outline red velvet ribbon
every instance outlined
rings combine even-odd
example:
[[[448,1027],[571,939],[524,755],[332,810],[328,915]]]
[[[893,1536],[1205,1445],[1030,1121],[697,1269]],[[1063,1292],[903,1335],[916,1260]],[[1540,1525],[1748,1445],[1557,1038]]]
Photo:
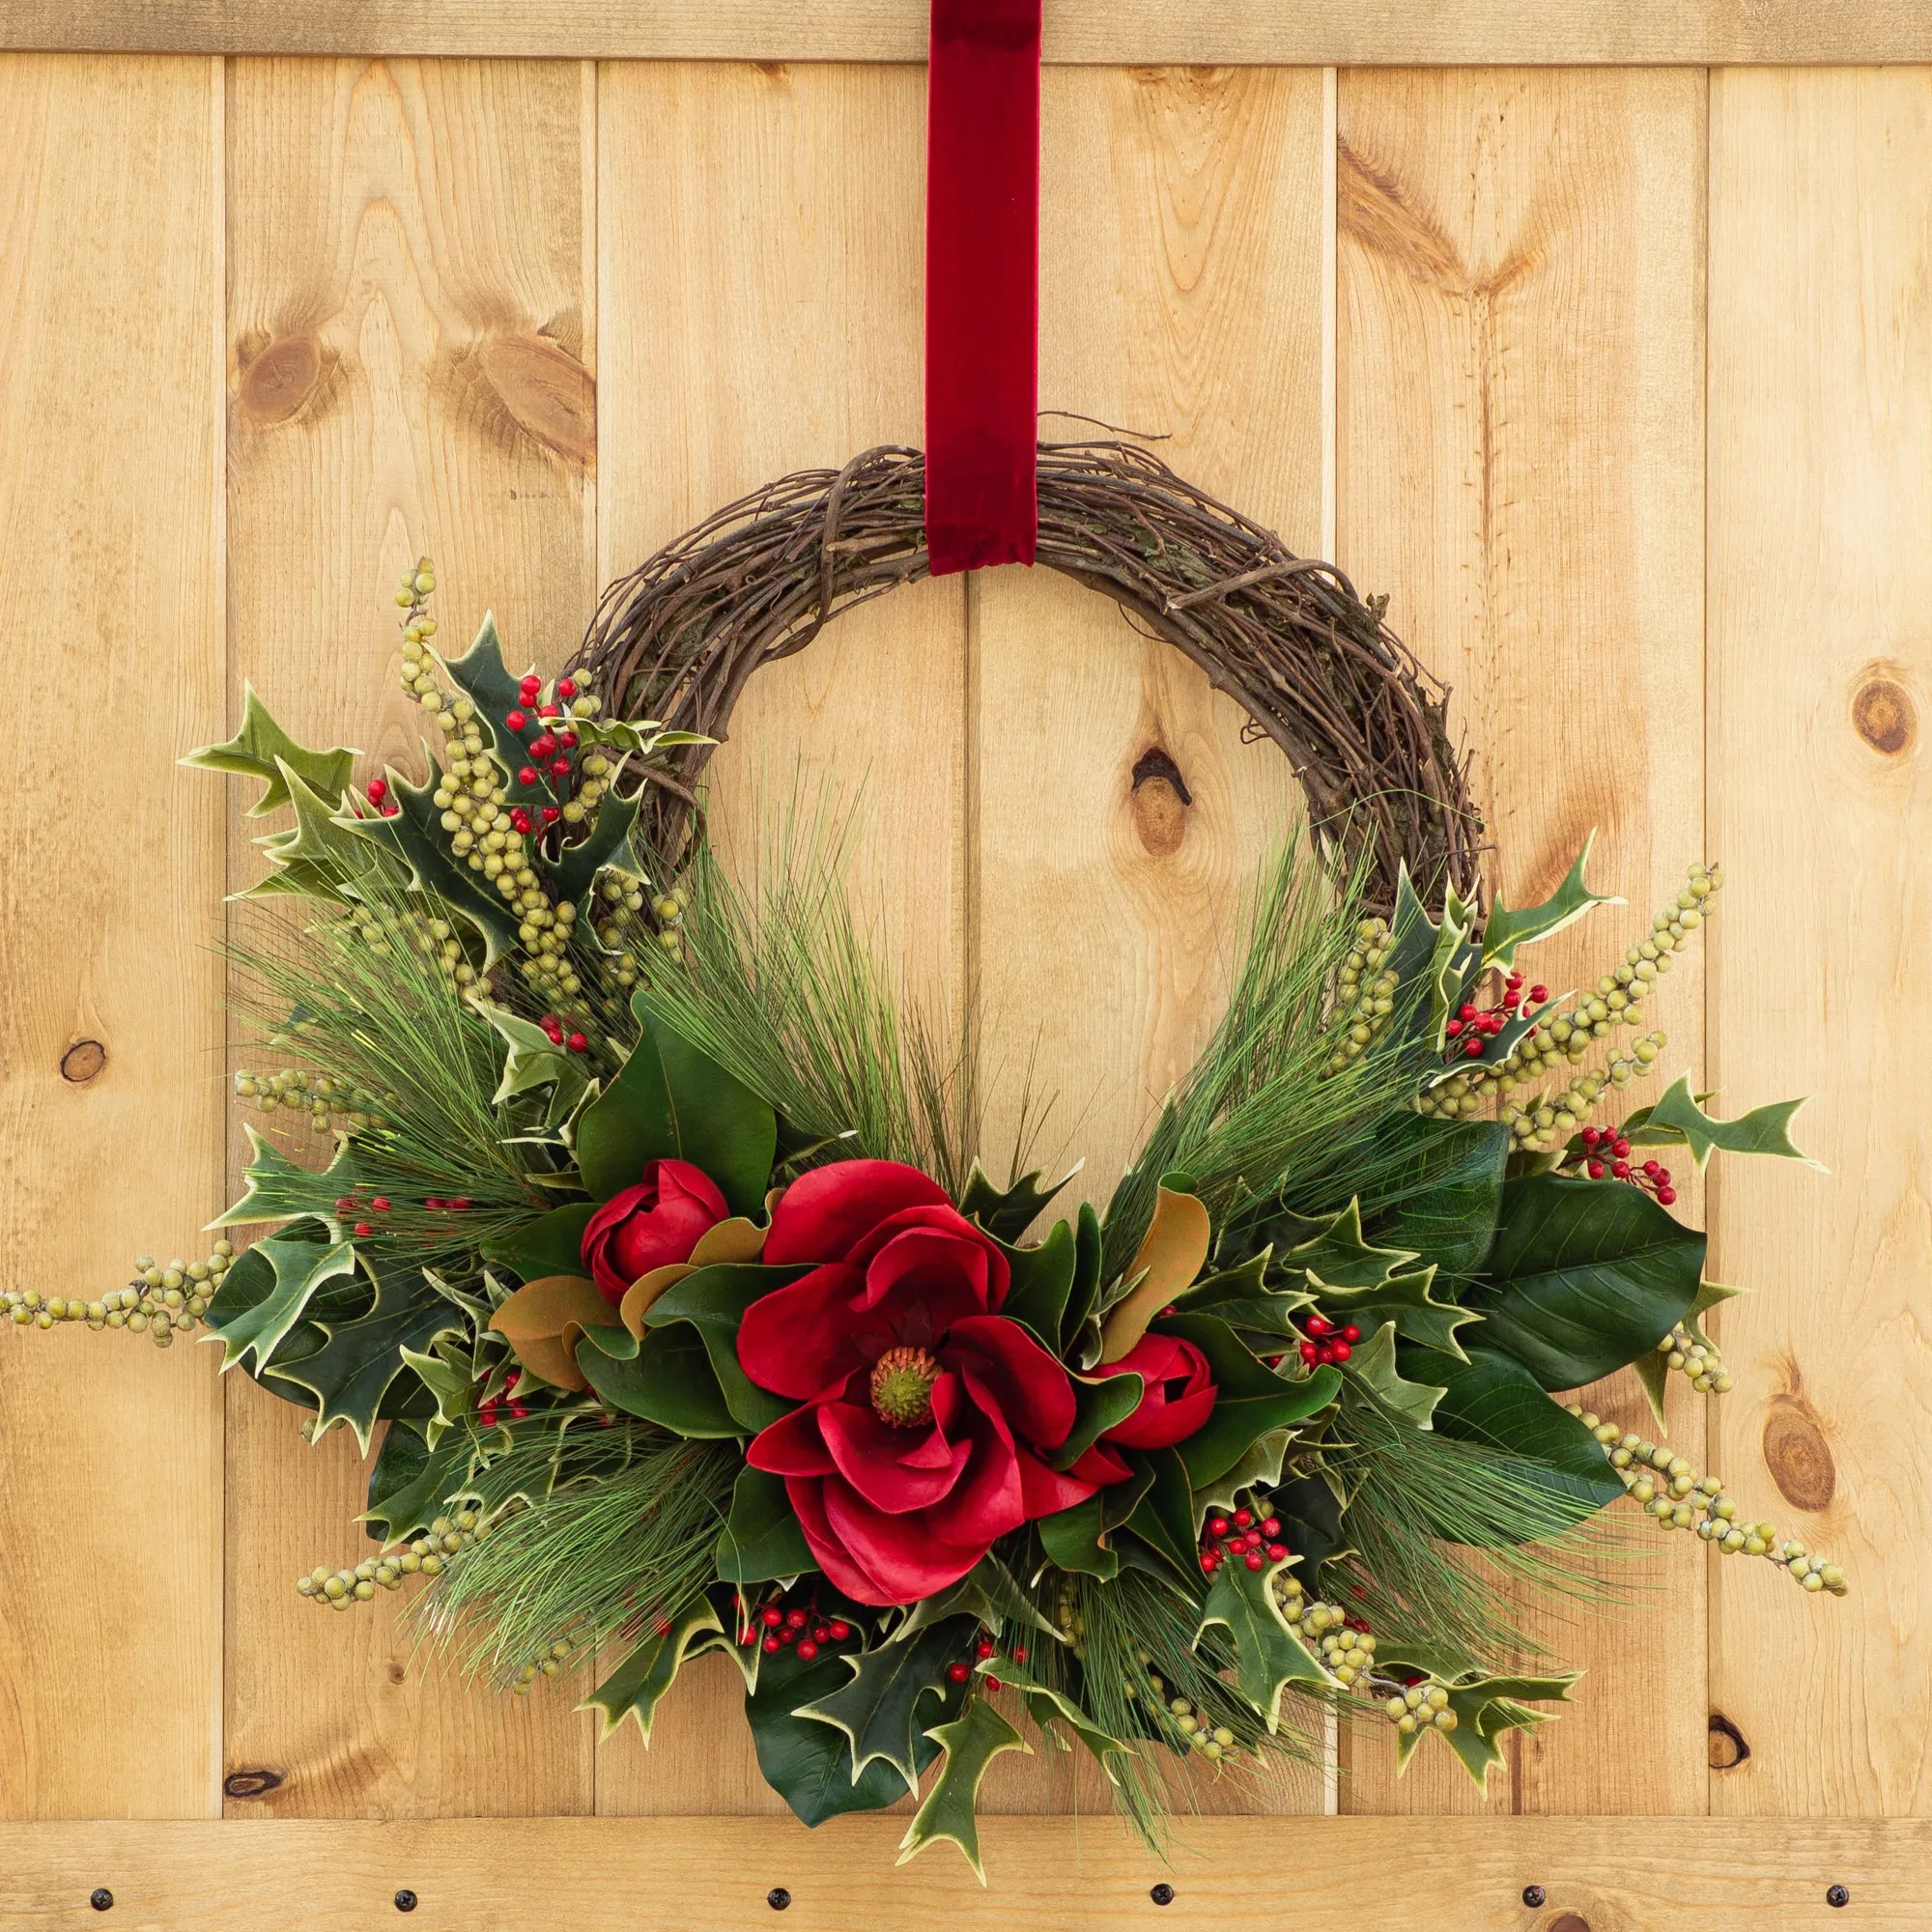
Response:
[[[1037,537],[1037,247],[1040,0],[931,0],[925,309],[926,533],[934,576],[1007,562],[1033,563]]]

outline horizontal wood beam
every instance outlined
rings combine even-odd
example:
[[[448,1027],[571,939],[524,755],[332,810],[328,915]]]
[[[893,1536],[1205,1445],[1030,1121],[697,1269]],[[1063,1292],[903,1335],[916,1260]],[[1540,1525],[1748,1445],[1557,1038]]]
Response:
[[[1391,1932],[1760,1932],[1765,1925],[1923,1928],[1932,1921],[1932,1820],[1703,1819],[1487,1818],[1196,1819],[1180,1823],[1173,1864],[1159,1865],[1111,1820],[1000,1818],[983,1821],[988,1889],[944,1845],[895,1872],[899,1820],[842,1819],[814,1833],[776,1818],[478,1819],[380,1823],[263,1820],[0,1824],[0,1923],[10,1928],[78,1925],[97,1888],[112,1892],[114,1918],[152,1932],[359,1932],[393,1919],[399,1892],[412,1895],[411,1932],[518,1926],[525,1932],[634,1932],[639,1926],[730,1932],[768,1922],[779,1932],[890,1925],[894,1932],[1057,1932],[1145,1924],[1152,1932],[1328,1932],[1343,1924]],[[1830,1888],[1844,1886],[1851,1909],[1841,1918],[1827,1906]]]
[[[1049,0],[1044,57],[1057,63],[1140,65],[1850,65],[1932,61],[1932,6],[1914,0]],[[926,0],[9,0],[0,10],[0,48],[243,53],[909,62],[924,57]]]

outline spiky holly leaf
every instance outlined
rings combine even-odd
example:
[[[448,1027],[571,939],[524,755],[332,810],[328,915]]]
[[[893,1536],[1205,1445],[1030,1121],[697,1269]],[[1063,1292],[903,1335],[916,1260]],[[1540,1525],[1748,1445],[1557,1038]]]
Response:
[[[1271,1588],[1272,1577],[1295,1559],[1290,1558],[1252,1572],[1242,1562],[1223,1561],[1214,1572],[1194,1639],[1197,1649],[1201,1634],[1213,1625],[1227,1629],[1233,1643],[1236,1662],[1236,1688],[1264,1720],[1270,1733],[1277,1731],[1282,1690],[1293,1682],[1328,1688],[1336,1682],[1285,1619]]]
[[[517,946],[518,916],[491,887],[480,869],[474,871],[451,853],[432,793],[442,775],[433,766],[428,780],[418,786],[389,768],[387,773],[388,800],[397,808],[393,815],[339,816],[337,822],[403,862],[414,889],[434,896],[476,928],[484,942],[487,966],[493,966]]]
[[[440,660],[452,683],[475,703],[482,726],[489,733],[492,751],[510,804],[520,804],[536,810],[558,802],[547,776],[528,756],[526,739],[508,726],[506,719],[514,709],[531,713],[533,708],[523,703],[520,681],[506,670],[494,612],[486,612],[470,649],[461,658]],[[528,768],[537,773],[535,782],[526,782],[519,774]]]
[[[1387,1407],[1419,1429],[1431,1430],[1433,1413],[1446,1391],[1442,1387],[1409,1381],[1398,1372],[1395,1345],[1396,1333],[1394,1322],[1384,1321],[1366,1342],[1356,1345],[1347,1372],[1365,1386]]]
[[[1568,1701],[1568,1692],[1581,1673],[1567,1673],[1545,1677],[1469,1677],[1442,1684],[1459,1723],[1450,1731],[1432,1724],[1397,1736],[1398,1774],[1404,1772],[1424,1735],[1434,1735],[1449,1746],[1478,1787],[1486,1789],[1489,1772],[1503,1760],[1498,1738],[1512,1728],[1534,1728],[1555,1715],[1528,1709],[1523,1701]],[[1382,1655],[1377,1661],[1389,1668],[1407,1666],[1412,1661],[1404,1655]]]
[[[1159,1321],[1158,1330],[1192,1342],[1207,1357],[1218,1388],[1214,1407],[1199,1431],[1177,1445],[1191,1485],[1198,1490],[1214,1484],[1248,1455],[1257,1441],[1273,1432],[1303,1423],[1327,1407],[1341,1388],[1338,1371],[1326,1365],[1292,1380],[1264,1365],[1218,1316],[1184,1312]]]
[[[1119,1785],[1119,1775],[1108,1761],[1113,1756],[1135,1756],[1133,1747],[1097,1725],[1082,1707],[1060,1691],[1039,1683],[1025,1666],[1007,1657],[978,1662],[976,1668],[980,1677],[994,1677],[1000,1686],[1019,1692],[1029,1715],[1039,1729],[1065,1749],[1072,1748],[1059,1733],[1063,1725],[1091,1752],[1111,1783]]]
[[[223,1371],[241,1364],[258,1377],[267,1370],[286,1337],[306,1316],[313,1299],[329,1285],[357,1275],[355,1246],[349,1242],[325,1243],[285,1234],[254,1242],[227,1271],[207,1311],[208,1323],[223,1340]]]
[[[989,1553],[954,1583],[914,1605],[887,1640],[899,1643],[936,1623],[956,1615],[967,1615],[994,1630],[1009,1623],[1035,1629],[1059,1638],[1060,1634],[1031,1601],[1002,1560]]]
[[[253,898],[291,893],[342,904],[356,895],[356,882],[382,863],[375,851],[344,825],[338,814],[340,796],[317,791],[286,760],[277,759],[278,773],[297,818],[293,828],[256,839],[272,867],[265,879],[235,897]]]
[[[1670,1372],[1666,1350],[1654,1349],[1635,1358],[1633,1366],[1643,1386],[1655,1418],[1661,1429],[1665,1423],[1664,1400]],[[1714,1346],[1698,1319],[1718,1304],[1746,1291],[1705,1280],[1700,1284],[1697,1294],[1681,1322],[1693,1340],[1709,1348]]]
[[[1728,1122],[1705,1114],[1690,1092],[1687,1075],[1681,1075],[1632,1130],[1627,1122],[1626,1133],[1634,1145],[1688,1145],[1698,1169],[1703,1170],[1714,1151],[1797,1159],[1822,1172],[1822,1165],[1794,1145],[1788,1131],[1789,1122],[1804,1102],[1803,1098],[1768,1104]]]
[[[443,1511],[447,1499],[460,1491],[469,1475],[472,1444],[467,1432],[450,1432],[432,1446],[417,1422],[392,1421],[371,1472],[362,1520],[368,1524],[371,1539],[385,1544],[401,1541],[422,1531]]]
[[[750,1583],[795,1577],[817,1569],[781,1477],[747,1465],[738,1473],[725,1527],[719,1538],[716,1560],[719,1577],[731,1583]]]
[[[1451,1009],[1459,1004],[1478,966],[1478,949],[1469,941],[1477,915],[1474,907],[1452,893],[1445,895],[1442,921],[1432,920],[1404,867],[1400,872],[1388,946],[1381,970],[1396,974],[1401,1002],[1396,1022],[1407,1037],[1438,1054],[1444,1046],[1444,1027]]]
[[[926,1733],[946,1752],[939,1774],[912,1820],[901,1843],[901,1865],[930,1845],[945,1839],[958,1846],[981,1883],[986,1883],[977,1831],[977,1796],[986,1771],[996,1756],[1014,1749],[1031,1754],[1031,1747],[1009,1722],[982,1696],[974,1696],[957,1721],[934,1727]]]
[[[1268,1490],[1279,1482],[1288,1451],[1300,1432],[1293,1428],[1283,1428],[1259,1437],[1244,1457],[1213,1482],[1196,1491],[1195,1503],[1198,1523],[1215,1509],[1230,1514],[1239,1505],[1240,1492],[1248,1489]]]
[[[353,771],[356,752],[339,747],[324,752],[311,751],[293,740],[274,720],[250,685],[244,685],[243,718],[237,735],[226,743],[200,748],[180,760],[184,765],[256,779],[266,786],[262,796],[247,810],[250,816],[264,816],[290,802],[284,766],[327,799],[340,799]]]
[[[1325,1563],[1352,1553],[1344,1529],[1345,1511],[1343,1501],[1324,1473],[1296,1476],[1273,1489],[1268,1506],[1283,1524],[1283,1541],[1303,1559],[1302,1578],[1308,1589],[1319,1595],[1322,1592],[1321,1569]]]
[[[1338,1316],[1368,1330],[1391,1322],[1402,1340],[1444,1352],[1460,1360],[1466,1358],[1456,1330],[1483,1320],[1479,1313],[1435,1297],[1432,1293],[1436,1271],[1433,1264],[1423,1269],[1395,1276],[1376,1286],[1357,1290],[1335,1289],[1310,1273],[1309,1287],[1326,1316]]]
[[[1290,1341],[1299,1339],[1293,1318],[1314,1303],[1299,1270],[1286,1286],[1270,1286],[1265,1278],[1273,1264],[1271,1247],[1265,1246],[1239,1264],[1202,1279],[1186,1292],[1178,1304],[1182,1312],[1211,1314],[1236,1329]]]
[[[489,1022],[506,1043],[504,1069],[491,1102],[498,1106],[521,1094],[550,1086],[556,1088],[571,1100],[588,1084],[581,1060],[554,1042],[541,1027],[518,1014],[483,999],[472,999],[469,1006]]]
[[[1002,1240],[1017,1242],[1036,1219],[1079,1171],[1078,1165],[1048,1187],[1039,1186],[1041,1171],[1036,1170],[1014,1180],[1004,1190],[996,1187],[976,1157],[960,1200],[960,1212]]]
[[[406,1346],[400,1349],[402,1363],[416,1374],[436,1403],[436,1414],[423,1424],[425,1435],[434,1443],[449,1429],[465,1422],[473,1411],[477,1374],[471,1346],[464,1340],[468,1330],[452,1328],[433,1339],[429,1352]]]
[[[1285,1276],[1300,1273],[1319,1276],[1327,1291],[1352,1291],[1378,1287],[1420,1258],[1416,1253],[1401,1248],[1372,1244],[1363,1237],[1358,1198],[1335,1214],[1321,1221],[1300,1224],[1311,1232],[1276,1257],[1275,1267]]]
[[[672,1685],[683,1663],[691,1657],[717,1645],[725,1636],[715,1607],[701,1595],[691,1600],[676,1615],[664,1619],[633,1648],[627,1657],[578,1708],[601,1712],[600,1735],[610,1737],[628,1716],[635,1719],[643,1744],[648,1746],[656,1709]]]
[[[621,799],[613,789],[603,794],[595,822],[582,838],[564,845],[549,870],[558,898],[581,904],[591,890],[599,872],[608,866],[616,866],[630,872],[641,869],[630,844],[640,803],[639,793]]]
[[[1625,903],[1619,896],[1591,894],[1583,880],[1595,835],[1594,828],[1566,876],[1549,899],[1520,911],[1509,910],[1499,898],[1485,923],[1482,941],[1482,965],[1512,967],[1520,945],[1553,935],[1600,905]]]
[[[796,1709],[799,1716],[833,1725],[849,1740],[855,1783],[869,1763],[884,1761],[901,1776],[906,1790],[917,1788],[917,1745],[924,1730],[919,1708],[925,1697],[945,1698],[948,1667],[970,1649],[975,1624],[965,1617],[952,1617],[924,1628],[915,1637],[839,1659],[851,1671],[850,1681]]]
[[[367,1455],[374,1424],[393,1381],[408,1371],[404,1351],[423,1349],[452,1325],[450,1305],[424,1281],[419,1265],[393,1264],[371,1269],[375,1291],[366,1311],[349,1318],[317,1317],[327,1338],[325,1345],[294,1364],[276,1363],[268,1373],[310,1391],[318,1401],[317,1435],[343,1422],[351,1426],[362,1454]]]

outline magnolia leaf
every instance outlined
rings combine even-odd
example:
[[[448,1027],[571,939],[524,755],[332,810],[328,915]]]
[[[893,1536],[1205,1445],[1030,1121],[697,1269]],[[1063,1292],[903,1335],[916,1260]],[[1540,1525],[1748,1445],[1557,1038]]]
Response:
[[[746,1435],[754,1434],[790,1412],[795,1404],[753,1383],[739,1364],[736,1345],[739,1325],[752,1302],[810,1272],[808,1266],[767,1267],[751,1264],[717,1264],[696,1269],[667,1289],[649,1308],[649,1331],[654,1334],[675,1323],[688,1323],[699,1333],[726,1406]]]
[[[639,1342],[621,1328],[586,1330],[576,1347],[577,1367],[605,1404],[688,1438],[728,1438],[748,1434],[727,1406],[703,1340],[691,1329],[649,1330]]]
[[[954,1616],[923,1629],[915,1638],[841,1658],[852,1673],[849,1681],[812,1702],[797,1706],[797,1715],[835,1726],[849,1739],[854,1782],[873,1761],[884,1761],[899,1774],[908,1792],[918,1786],[917,1744],[924,1732],[918,1709],[925,1696],[945,1697],[948,1668],[971,1646],[973,1624]]]
[[[1661,1429],[1665,1425],[1665,1397],[1670,1372],[1667,1360],[1668,1350],[1661,1347],[1637,1356],[1632,1366],[1643,1387],[1655,1418]],[[1707,1281],[1700,1283],[1697,1294],[1681,1321],[1693,1340],[1714,1347],[1698,1319],[1722,1301],[1743,1293],[1742,1290]]]
[[[1077,1174],[1084,1163],[1078,1164],[1058,1181],[1041,1188],[1038,1169],[1013,1180],[1005,1190],[996,1187],[976,1158],[959,1201],[959,1211],[1003,1241],[1017,1242],[1039,1214]]]
[[[578,1708],[602,1712],[601,1736],[610,1737],[627,1716],[635,1719],[644,1746],[648,1747],[655,1711],[689,1657],[715,1646],[724,1635],[716,1608],[701,1595],[692,1600],[675,1617],[660,1620],[658,1625]]]
[[[1308,1285],[1327,1316],[1338,1316],[1367,1329],[1383,1322],[1392,1322],[1402,1340],[1466,1359],[1456,1329],[1484,1319],[1477,1311],[1435,1299],[1431,1292],[1436,1274],[1434,1264],[1418,1271],[1394,1277],[1375,1287],[1356,1290],[1335,1290],[1311,1273]]]
[[[1090,1203],[1081,1202],[1075,1220],[1075,1274],[1062,1321],[1063,1352],[1084,1370],[1096,1364],[1099,1358],[1100,1333],[1094,1312],[1099,1295],[1103,1264],[1103,1236],[1098,1215]]]
[[[1044,1552],[1051,1563],[1063,1571],[1086,1573],[1108,1580],[1119,1575],[1120,1553],[1106,1540],[1105,1503],[1110,1492],[1125,1489],[1128,1485],[1111,1485],[1077,1504],[1040,1519],[1037,1524]],[[1151,1478],[1144,1470],[1140,1475],[1144,1487]]]
[[[1237,1688],[1244,1698],[1263,1716],[1271,1734],[1278,1730],[1281,1692],[1291,1682],[1329,1687],[1336,1681],[1305,1645],[1298,1633],[1288,1624],[1272,1592],[1272,1577],[1295,1560],[1289,1558],[1253,1572],[1240,1562],[1224,1562],[1215,1570],[1193,1643],[1198,1650],[1201,1634],[1213,1625],[1228,1630],[1236,1655]]]
[[[1126,1371],[1108,1378],[1091,1378],[1073,1375],[1071,1379],[1077,1406],[1074,1426],[1065,1442],[1049,1459],[1050,1467],[1065,1472],[1107,1431],[1128,1418],[1139,1406],[1146,1386],[1140,1375]]]
[[[1688,1075],[1681,1075],[1649,1110],[1641,1125],[1629,1138],[1640,1146],[1687,1144],[1699,1170],[1705,1167],[1714,1149],[1735,1153],[1767,1155],[1796,1159],[1822,1172],[1823,1166],[1796,1147],[1789,1136],[1788,1123],[1804,1102],[1803,1098],[1768,1104],[1729,1122],[1706,1115],[1690,1090]]]
[[[1542,1175],[1505,1185],[1501,1220],[1476,1304],[1487,1318],[1482,1344],[1515,1355],[1548,1390],[1574,1388],[1600,1379],[1654,1349],[1690,1308],[1697,1293],[1707,1244],[1705,1235],[1686,1228],[1635,1186]]]
[[[1151,1321],[1193,1283],[1208,1256],[1212,1232],[1207,1207],[1191,1192],[1172,1191],[1164,1182],[1158,1188],[1156,1205],[1151,1227],[1125,1277],[1133,1285],[1108,1314],[1102,1327],[1102,1364],[1118,1362],[1140,1342]]]
[[[1396,1331],[1393,1321],[1384,1321],[1368,1340],[1354,1348],[1348,1373],[1362,1382],[1388,1408],[1402,1416],[1417,1429],[1431,1430],[1433,1413],[1445,1392],[1444,1388],[1406,1380],[1398,1373],[1395,1349]]]
[[[338,799],[349,783],[356,753],[341,746],[326,752],[310,751],[295,742],[272,718],[250,685],[244,685],[243,720],[237,735],[226,743],[200,748],[180,760],[184,765],[258,779],[265,784],[264,794],[247,810],[250,816],[264,816],[290,802],[284,767],[326,797]]]
[[[1482,939],[1482,965],[1513,967],[1517,951],[1521,944],[1549,937],[1584,916],[1597,905],[1624,904],[1622,897],[1592,894],[1584,884],[1584,874],[1595,837],[1594,828],[1562,883],[1551,897],[1540,904],[1518,911],[1509,910],[1499,898],[1486,922]]]
[[[1467,1276],[1482,1264],[1493,1238],[1512,1137],[1506,1125],[1491,1121],[1451,1121],[1422,1116],[1406,1108],[1391,1110],[1376,1122],[1371,1156],[1378,1173],[1373,1227],[1374,1240],[1416,1252],[1450,1277]]]
[[[581,1250],[583,1234],[596,1208],[595,1204],[580,1203],[554,1209],[485,1244],[483,1251],[487,1258],[502,1262],[526,1281],[560,1275],[581,1274],[584,1267]]]
[[[253,1374],[260,1378],[292,1329],[304,1319],[313,1298],[327,1284],[358,1275],[354,1245],[348,1242],[323,1243],[281,1236],[256,1240],[227,1271],[207,1311],[208,1323],[223,1341],[223,1372],[254,1356]]]
[[[1151,1481],[1122,1526],[1170,1565],[1191,1590],[1198,1588],[1201,1574],[1197,1535],[1197,1520],[1187,1467],[1176,1448],[1130,1452],[1127,1457],[1130,1465],[1150,1471]]]
[[[1075,1236],[1065,1220],[1056,1222],[1040,1244],[1018,1248],[1000,1241],[1010,1270],[1010,1285],[1000,1314],[1026,1325],[1051,1354],[1059,1355],[1063,1321],[1076,1275],[1077,1259]]]
[[[1061,1692],[1039,1683],[1024,1666],[1010,1659],[996,1658],[980,1662],[975,1667],[981,1677],[993,1677],[999,1686],[1020,1691],[1029,1715],[1041,1731],[1068,1748],[1058,1736],[1058,1725],[1065,1724],[1094,1757],[1111,1784],[1120,1784],[1119,1775],[1107,1761],[1112,1755],[1135,1756],[1132,1747],[1098,1726],[1080,1705]]]
[[[611,1326],[611,1307],[593,1282],[579,1274],[559,1274],[532,1279],[506,1299],[491,1318],[489,1327],[506,1338],[525,1370],[555,1387],[578,1392],[586,1386],[586,1378],[577,1360],[577,1346],[586,1331]]]
[[[946,1754],[935,1781],[916,1812],[901,1842],[900,1865],[933,1843],[946,1839],[959,1846],[983,1887],[985,1876],[980,1853],[977,1825],[977,1796],[987,1769],[995,1757],[1011,1749],[1032,1753],[1020,1733],[982,1696],[974,1696],[956,1721],[933,1727],[925,1734],[941,1747]]]
[[[522,804],[534,812],[558,801],[546,772],[528,756],[526,736],[512,730],[506,721],[511,711],[520,709],[529,715],[535,708],[524,702],[519,680],[506,670],[493,612],[486,612],[470,649],[461,658],[440,660],[453,684],[475,703],[483,728],[490,734],[493,754],[510,805]],[[520,775],[526,769],[535,771],[534,782],[526,782]]]
[[[795,1577],[819,1568],[807,1544],[781,1477],[746,1465],[738,1474],[725,1528],[719,1538],[716,1560],[719,1577],[726,1581],[743,1584]]]

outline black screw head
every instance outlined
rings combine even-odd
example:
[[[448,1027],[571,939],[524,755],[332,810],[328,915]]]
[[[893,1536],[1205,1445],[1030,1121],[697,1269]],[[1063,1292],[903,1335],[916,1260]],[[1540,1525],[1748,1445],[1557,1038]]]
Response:
[[[767,1891],[767,1905],[775,1911],[782,1911],[788,1908],[792,1900],[788,1889],[782,1887],[776,1887]]]
[[[1532,1884],[1524,1888],[1521,1895],[1523,1904],[1533,1909],[1542,1907],[1547,1901],[1547,1891],[1541,1885]]]
[[[1151,1887],[1150,1897],[1156,1906],[1165,1906],[1171,1903],[1175,1896],[1175,1889],[1170,1883],[1162,1882]]]
[[[416,1909],[418,1902],[417,1894],[412,1890],[403,1888],[394,1894],[394,1906],[400,1912],[409,1913]]]
[[[98,1912],[105,1912],[114,1906],[114,1896],[111,1890],[105,1888],[97,1888],[90,1895],[90,1906]]]
[[[1848,1888],[1841,1884],[1834,1884],[1828,1889],[1826,1898],[1827,1904],[1837,1909],[1848,1905],[1850,1901],[1850,1893]]]

